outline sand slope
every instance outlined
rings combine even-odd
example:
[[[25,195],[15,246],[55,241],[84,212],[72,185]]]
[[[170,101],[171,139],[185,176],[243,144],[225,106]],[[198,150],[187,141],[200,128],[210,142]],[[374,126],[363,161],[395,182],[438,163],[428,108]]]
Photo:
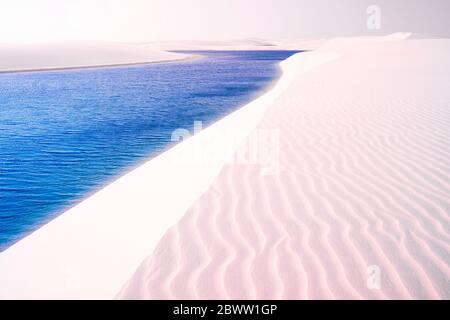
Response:
[[[256,130],[279,129],[279,173],[271,175],[261,175],[261,166],[249,164],[227,164],[208,190],[191,207],[180,221],[168,230],[155,249],[120,292],[117,298],[160,299],[282,299],[325,299],[342,298],[405,299],[416,298],[437,299],[450,299],[450,82],[450,40],[400,40],[394,38],[383,41],[335,41],[315,52],[299,54],[286,61],[284,66],[291,70],[302,70],[302,58],[335,52],[341,57],[293,78],[286,90],[278,97]],[[379,289],[372,283],[373,265],[380,271]]]

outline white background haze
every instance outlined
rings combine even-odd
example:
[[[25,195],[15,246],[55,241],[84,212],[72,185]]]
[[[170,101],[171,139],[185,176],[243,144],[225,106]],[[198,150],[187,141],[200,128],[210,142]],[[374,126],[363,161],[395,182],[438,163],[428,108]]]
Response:
[[[298,39],[356,35],[375,35],[403,31],[449,35],[447,16],[450,8],[450,0],[378,0],[374,1],[362,0],[189,0],[0,0],[0,43],[41,43],[59,41],[69,42],[76,41],[131,41],[188,40],[224,40],[253,37],[272,39]],[[377,4],[381,9],[382,26],[380,30],[370,30],[366,28],[367,7],[372,4]]]

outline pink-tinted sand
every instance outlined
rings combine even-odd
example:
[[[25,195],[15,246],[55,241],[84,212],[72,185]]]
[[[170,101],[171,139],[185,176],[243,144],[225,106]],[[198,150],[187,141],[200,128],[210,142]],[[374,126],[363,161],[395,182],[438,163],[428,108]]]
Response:
[[[148,257],[118,295],[122,299],[349,299],[369,298],[373,299],[450,298],[450,63],[450,40],[405,40],[361,45],[343,49],[337,44],[331,44],[312,54],[337,51],[339,58],[297,76],[279,97],[255,130],[279,130],[279,172],[263,175],[261,166],[254,164],[227,164],[207,192],[196,201],[180,221],[168,230],[153,253]],[[304,56],[300,54],[291,59],[290,66],[300,65]],[[379,284],[374,279],[373,270],[379,270]]]

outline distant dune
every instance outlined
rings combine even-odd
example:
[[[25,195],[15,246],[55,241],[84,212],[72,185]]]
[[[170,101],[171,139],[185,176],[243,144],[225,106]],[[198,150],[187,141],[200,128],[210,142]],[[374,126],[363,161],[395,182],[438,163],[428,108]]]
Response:
[[[0,45],[0,72],[11,72],[41,70],[56,69],[78,68],[102,66],[107,66],[161,62],[186,59],[186,55],[174,53],[151,50],[142,46],[129,44],[50,44],[46,45]]]
[[[144,43],[142,45],[155,50],[309,50],[316,49],[326,41],[324,40],[318,40],[274,41],[255,38],[250,38],[246,39],[241,39],[226,41],[164,41]]]

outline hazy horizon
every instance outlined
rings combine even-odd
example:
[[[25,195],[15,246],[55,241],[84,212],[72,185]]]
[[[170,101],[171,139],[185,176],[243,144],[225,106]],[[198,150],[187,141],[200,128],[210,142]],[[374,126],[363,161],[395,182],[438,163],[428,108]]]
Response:
[[[447,19],[450,3],[445,0],[400,0],[396,1],[382,0],[347,0],[343,1],[317,0],[219,0],[215,1],[201,0],[194,0],[187,2],[183,0],[68,0],[63,2],[56,0],[2,0],[0,7],[0,43],[35,43],[59,41],[73,42],[82,41],[128,41],[197,40],[224,40],[248,38],[279,39],[309,39],[340,36],[367,35],[379,35],[402,31],[437,34],[446,37],[450,36]],[[366,9],[371,5],[376,5],[380,12],[380,28],[368,28],[366,23],[369,16]]]

